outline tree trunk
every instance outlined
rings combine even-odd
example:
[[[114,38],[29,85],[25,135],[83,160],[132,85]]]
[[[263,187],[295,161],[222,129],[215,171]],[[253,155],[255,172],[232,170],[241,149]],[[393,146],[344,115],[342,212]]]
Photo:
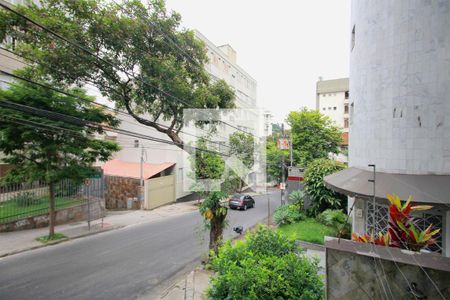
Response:
[[[215,255],[216,254],[218,253],[218,249],[222,243],[223,235],[224,221],[226,217],[226,215],[227,214],[219,216],[214,216],[212,220],[211,218],[210,225],[211,223],[210,234],[209,249],[214,251]]]
[[[55,227],[55,195],[54,184],[52,181],[49,186],[49,239],[52,239],[54,235],[55,231],[54,229]]]

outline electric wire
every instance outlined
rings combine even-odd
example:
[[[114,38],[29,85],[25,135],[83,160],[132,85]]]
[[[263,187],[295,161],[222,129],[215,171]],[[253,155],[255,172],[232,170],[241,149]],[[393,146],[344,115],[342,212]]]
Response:
[[[192,148],[192,149],[215,154],[222,156],[229,156],[229,155],[215,151],[178,143],[137,133],[131,131],[120,129],[115,128],[83,119],[72,116],[50,111],[45,110],[21,104],[10,102],[0,98],[0,106],[6,108],[11,109],[22,112],[47,118],[66,122],[81,126],[87,126],[96,129],[104,130],[118,133],[134,137],[136,137],[166,144],[180,146],[184,148]]]
[[[61,35],[41,24],[35,21],[14,9],[0,2],[0,6],[7,10],[24,19],[36,26],[71,45],[79,49],[85,53],[90,55],[96,58],[102,62],[107,64],[113,68],[118,70],[122,72],[128,76],[135,79],[135,80],[139,80],[145,84],[157,90],[163,94],[179,102],[185,104],[189,108],[197,109],[190,106],[190,104],[183,100],[169,93],[154,85],[149,83],[141,78],[139,79],[133,74],[128,71],[116,66],[112,63],[96,54],[87,48]],[[251,134],[247,132],[237,128],[238,127],[232,127],[246,133]],[[224,124],[230,126],[230,124],[220,121]],[[250,135],[254,136],[253,134]]]

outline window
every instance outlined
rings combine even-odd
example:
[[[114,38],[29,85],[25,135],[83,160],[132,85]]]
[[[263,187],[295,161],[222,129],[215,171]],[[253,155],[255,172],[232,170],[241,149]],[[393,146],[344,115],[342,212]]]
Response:
[[[344,121],[344,128],[348,128],[349,126],[349,122],[348,118],[345,118]]]
[[[355,40],[356,32],[355,25],[354,25],[352,30],[351,39],[351,51],[352,51],[355,45]]]
[[[337,110],[337,107],[333,107],[333,110]]]
[[[331,110],[331,107],[328,107],[328,110]]]
[[[326,94],[322,94],[323,97],[326,97]]]
[[[325,109],[327,108],[323,107],[323,111],[327,110]]]
[[[349,91],[345,91],[345,99],[349,99]]]
[[[348,104],[344,104],[344,113],[347,114],[349,113],[349,109]]]
[[[350,120],[351,125],[353,121],[354,107],[354,103],[352,102],[350,106],[350,117],[349,115],[350,119]]]
[[[374,212],[374,208],[372,200],[367,201],[366,212],[366,232],[369,234],[373,233],[374,235],[378,235],[378,233],[386,233],[388,228],[389,209],[388,205],[383,204],[375,203],[375,215]],[[421,230],[425,230],[432,223],[434,229],[441,229],[440,233],[437,236],[435,244],[427,248],[426,249],[432,252],[442,253],[442,235],[441,235],[443,224],[443,216],[435,213],[426,212],[428,213],[421,213],[413,214],[417,221],[416,226]]]
[[[139,148],[139,140],[134,140],[134,146],[135,148]]]

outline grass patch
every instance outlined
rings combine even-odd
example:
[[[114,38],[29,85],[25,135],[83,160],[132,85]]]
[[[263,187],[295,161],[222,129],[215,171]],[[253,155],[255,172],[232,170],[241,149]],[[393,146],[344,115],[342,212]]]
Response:
[[[45,244],[51,241],[62,240],[60,239],[65,239],[68,237],[61,233],[55,233],[51,239],[48,235],[47,235],[36,238],[36,240]]]
[[[324,225],[311,218],[293,224],[285,225],[280,226],[278,230],[284,235],[290,239],[296,240],[300,240],[304,241],[324,245],[324,236],[336,236],[338,232],[336,228]]]
[[[3,220],[15,220],[36,215],[43,214],[48,212],[49,204],[48,197],[42,197],[37,199],[34,203],[26,206],[22,206],[18,205],[17,201],[9,200],[11,201],[0,202],[0,222]],[[66,208],[67,207],[80,205],[87,200],[76,198],[59,198],[59,197],[55,199],[56,205],[56,209]]]

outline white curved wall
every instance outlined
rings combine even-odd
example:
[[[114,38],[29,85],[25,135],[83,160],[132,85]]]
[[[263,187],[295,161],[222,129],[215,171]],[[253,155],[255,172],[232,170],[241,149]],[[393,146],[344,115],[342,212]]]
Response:
[[[379,171],[410,174],[450,174],[450,0],[431,1],[385,0],[370,1],[352,0],[352,21],[350,31],[355,25],[355,38],[350,60],[350,101],[354,103],[350,118],[351,122],[350,127],[349,165],[363,168],[372,163],[376,164]]]

